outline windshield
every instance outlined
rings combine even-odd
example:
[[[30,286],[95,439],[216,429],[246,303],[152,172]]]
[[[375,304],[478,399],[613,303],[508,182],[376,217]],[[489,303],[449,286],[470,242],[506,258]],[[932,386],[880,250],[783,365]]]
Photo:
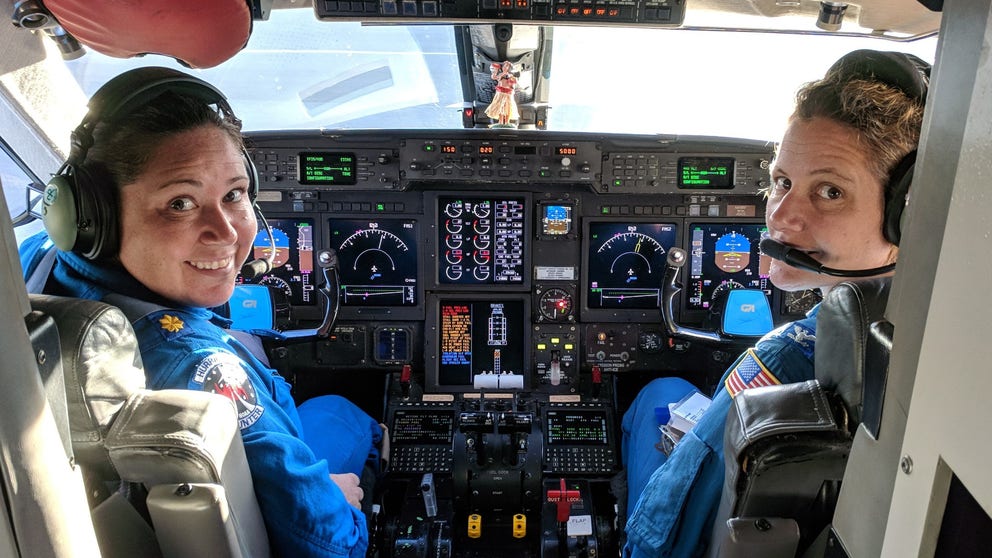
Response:
[[[936,37],[903,43],[844,37],[637,28],[563,26],[554,28],[550,73],[546,68],[548,93],[547,130],[725,136],[770,140],[779,139],[798,84],[817,78],[843,53],[860,48],[907,51],[933,62]],[[443,129],[461,128],[464,103],[453,28],[447,25],[363,26],[358,23],[318,22],[310,9],[273,10],[269,21],[257,22],[246,49],[216,68],[193,71],[225,92],[247,130],[372,128]],[[170,59],[155,55],[126,60],[114,59],[92,52],[66,63],[88,97],[109,78],[131,67],[146,65],[182,66]]]

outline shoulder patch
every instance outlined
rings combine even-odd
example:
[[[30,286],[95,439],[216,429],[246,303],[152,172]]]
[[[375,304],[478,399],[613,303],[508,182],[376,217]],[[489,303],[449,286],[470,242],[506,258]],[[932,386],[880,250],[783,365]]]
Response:
[[[725,381],[725,386],[730,396],[734,397],[743,390],[758,387],[777,385],[781,383],[767,368],[756,355],[754,349],[748,349],[738,360]]]
[[[225,396],[235,404],[238,415],[239,428],[243,430],[254,424],[262,415],[265,408],[260,404],[255,390],[241,360],[233,354],[225,351],[217,351],[209,354],[198,363],[189,384],[189,389],[211,392]]]

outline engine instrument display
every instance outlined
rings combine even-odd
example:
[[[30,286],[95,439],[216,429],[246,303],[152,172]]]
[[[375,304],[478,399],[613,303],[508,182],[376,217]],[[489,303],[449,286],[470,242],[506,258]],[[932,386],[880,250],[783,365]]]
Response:
[[[437,302],[436,315],[438,336],[437,357],[437,383],[440,388],[477,389],[524,389],[524,379],[528,314],[523,297],[454,298],[442,298]]]
[[[252,259],[263,259],[272,258],[272,271],[256,279],[248,280],[238,275],[237,283],[264,284],[282,291],[292,305],[311,306],[316,304],[314,269],[314,220],[306,218],[269,218],[268,222],[274,243],[270,241],[268,233],[264,230],[259,230],[253,242]]]
[[[658,308],[660,303],[660,287],[665,271],[667,249],[677,243],[677,228],[675,224],[665,223],[637,223],[593,222],[589,224],[587,260],[589,264],[586,283],[588,308],[612,308],[635,309]]]
[[[523,284],[525,267],[525,201],[520,198],[463,198],[441,197],[438,201],[438,282],[444,284]]]
[[[696,223],[689,226],[690,244],[690,260],[688,266],[688,309],[708,309],[728,290],[738,288],[758,289],[764,291],[767,296],[771,297],[771,286],[769,280],[770,258],[760,254],[758,247],[761,237],[768,230],[765,224]]]
[[[417,222],[411,219],[331,219],[329,223],[331,244],[338,252],[341,296],[341,303],[345,306],[413,306],[417,304],[418,259],[417,252]]]

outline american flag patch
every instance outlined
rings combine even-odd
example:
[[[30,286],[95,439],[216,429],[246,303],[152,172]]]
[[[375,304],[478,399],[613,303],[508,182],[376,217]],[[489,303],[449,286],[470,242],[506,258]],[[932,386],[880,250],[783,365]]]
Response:
[[[726,380],[725,385],[731,397],[734,397],[743,390],[758,387],[777,385],[781,383],[778,379],[774,377],[757,357],[753,349],[748,349],[738,361]]]

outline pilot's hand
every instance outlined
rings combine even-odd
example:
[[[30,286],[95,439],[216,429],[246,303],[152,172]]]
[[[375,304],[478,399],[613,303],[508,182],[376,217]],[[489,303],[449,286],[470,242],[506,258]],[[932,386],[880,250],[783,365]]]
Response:
[[[329,474],[330,478],[339,488],[344,495],[349,504],[361,510],[361,501],[364,496],[364,492],[359,486],[359,477],[352,473],[346,473],[342,474]]]

